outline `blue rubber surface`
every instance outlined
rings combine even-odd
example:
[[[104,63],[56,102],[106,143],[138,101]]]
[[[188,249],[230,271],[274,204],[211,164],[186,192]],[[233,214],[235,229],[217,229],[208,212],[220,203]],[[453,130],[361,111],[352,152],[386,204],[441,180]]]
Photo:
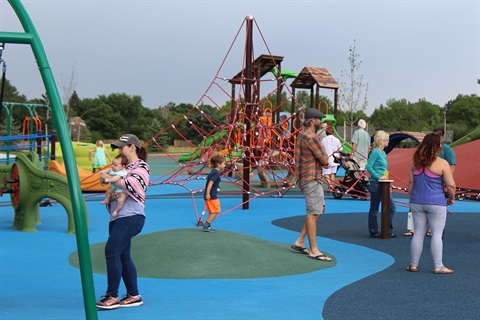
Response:
[[[390,244],[405,246],[405,241],[369,239],[366,233],[366,213],[368,209],[368,201],[348,199],[336,200],[327,196],[327,215],[320,218],[318,228],[320,249],[334,255],[338,261],[336,267],[310,273],[285,277],[254,279],[214,279],[188,280],[139,278],[140,292],[145,302],[142,307],[98,312],[99,319],[226,319],[277,319],[322,318],[327,299],[372,275],[380,276],[394,264],[397,258],[388,253],[364,245],[364,240],[384,241]],[[13,219],[13,209],[3,203],[0,209],[0,319],[81,319],[85,318],[79,270],[68,264],[68,256],[77,249],[75,236],[65,234],[67,219],[63,208],[59,204],[41,209],[42,224],[37,226],[39,231],[35,233],[23,233],[10,229]],[[273,242],[284,243],[287,251],[297,236],[304,212],[304,201],[302,197],[288,197],[280,199],[259,198],[251,202],[249,210],[237,209],[215,220],[215,228],[249,235]],[[143,234],[160,231],[194,227],[196,222],[192,201],[187,197],[155,197],[156,190],[152,187],[146,208],[147,218]],[[103,206],[98,203],[102,198],[91,198],[87,203],[90,221],[89,240],[92,244],[106,241],[108,217]],[[365,225],[358,225],[358,236],[364,237],[357,244],[333,237],[327,238],[321,234],[332,232],[341,232],[348,222],[343,218],[356,214]],[[480,202],[457,202],[451,211],[480,213]],[[98,299],[106,290],[106,275],[94,274],[95,291]],[[398,220],[400,238],[406,226],[406,208],[399,208]],[[238,198],[221,198],[222,208],[227,209],[236,206],[242,201]],[[468,281],[458,273],[451,278],[459,285],[468,285]],[[479,238],[477,234],[468,245],[478,248]],[[466,257],[464,261],[456,261],[452,268],[470,262]],[[291,223],[271,223],[283,219],[293,219]],[[472,225],[478,222],[479,215],[472,214]],[[340,304],[347,305],[354,296],[350,296],[347,301],[340,300]],[[326,319],[337,319],[332,312]],[[387,279],[394,285],[396,279]],[[307,259],[304,255],[299,255],[299,259]],[[409,310],[409,314],[415,314],[415,310]],[[399,292],[403,296],[409,293]]]

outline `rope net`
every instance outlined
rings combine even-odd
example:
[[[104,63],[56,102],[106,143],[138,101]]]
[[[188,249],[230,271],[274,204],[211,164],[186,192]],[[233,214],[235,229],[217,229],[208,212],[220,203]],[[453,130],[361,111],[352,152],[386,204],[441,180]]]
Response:
[[[218,154],[226,158],[226,168],[223,174],[220,195],[249,195],[232,208],[227,209],[218,215],[223,215],[259,197],[282,197],[295,187],[293,179],[294,173],[294,147],[296,134],[301,128],[298,124],[304,109],[295,99],[281,74],[267,73],[272,77],[261,77],[260,70],[254,66],[249,75],[246,66],[247,57],[255,57],[255,48],[251,45],[251,52],[246,51],[248,46],[244,45],[242,62],[235,65],[241,65],[241,72],[233,78],[225,76],[224,70],[231,59],[231,53],[248,18],[246,18],[237,33],[212,81],[205,92],[195,105],[180,118],[148,140],[145,144],[155,144],[157,149],[177,165],[174,169],[151,180],[151,186],[176,186],[179,192],[188,192],[193,199],[196,217],[199,218],[195,196],[204,192],[206,175],[210,172],[209,159],[214,155]],[[172,130],[175,135],[186,142],[194,151],[184,154],[170,154],[159,144],[160,136]],[[275,58],[272,54],[254,18],[254,31],[260,34],[262,53],[266,51],[271,58],[273,65],[278,69]],[[187,127],[194,132],[202,142],[198,144],[193,143],[187,139],[180,129]],[[205,99],[219,111],[222,116],[219,120],[210,114],[204,104]],[[286,94],[279,105],[273,105],[268,98],[274,99],[277,94],[281,95],[282,91]],[[289,101],[295,104],[294,113],[280,112]],[[231,101],[225,107],[218,101]],[[260,85],[263,91],[264,98],[260,98]]]
[[[258,69],[253,66],[251,74],[246,73],[248,57],[255,57],[255,47],[251,46],[251,52],[247,51],[248,44],[243,47],[243,54],[241,65],[241,72],[233,78],[229,78],[223,73],[230,60],[230,55],[248,18],[245,18],[212,81],[205,92],[195,105],[176,121],[152,137],[146,144],[155,144],[159,151],[176,164],[175,169],[152,179],[151,186],[175,186],[179,193],[188,193],[191,197],[197,220],[202,218],[203,203],[197,206],[195,199],[203,195],[206,177],[210,171],[209,160],[213,155],[218,154],[226,158],[226,167],[222,177],[220,196],[239,196],[238,204],[221,212],[218,216],[224,215],[260,197],[281,198],[296,188],[294,174],[294,148],[297,134],[302,128],[304,108],[296,99],[281,74],[272,72],[272,78],[262,79]],[[328,191],[336,195],[347,195],[363,200],[367,199],[366,178],[364,173],[331,182]],[[195,150],[189,153],[180,155],[169,154],[158,141],[160,136],[172,130]],[[261,52],[267,52],[276,70],[280,70],[256,22],[253,18],[253,24],[261,39]],[[203,142],[195,144],[188,140],[179,129],[186,127],[194,131]],[[203,103],[205,99],[222,113],[221,121],[211,116]],[[273,104],[269,98],[280,96],[285,91],[285,96],[279,99],[280,103]],[[281,112],[289,101],[295,106],[289,105],[292,112]],[[217,101],[232,101],[226,107]],[[260,86],[262,89],[264,97],[260,99]],[[231,89],[232,83],[240,90]],[[328,181],[324,178],[324,184],[329,185]]]

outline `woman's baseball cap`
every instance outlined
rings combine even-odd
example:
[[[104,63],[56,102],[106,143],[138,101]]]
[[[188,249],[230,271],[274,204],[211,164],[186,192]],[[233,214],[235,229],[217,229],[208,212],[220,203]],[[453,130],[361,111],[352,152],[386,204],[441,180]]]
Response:
[[[136,136],[132,134],[125,134],[121,136],[121,138],[116,142],[111,144],[111,148],[114,149],[123,147],[129,145],[135,145],[137,149],[141,149],[141,145],[140,141],[137,136]]]

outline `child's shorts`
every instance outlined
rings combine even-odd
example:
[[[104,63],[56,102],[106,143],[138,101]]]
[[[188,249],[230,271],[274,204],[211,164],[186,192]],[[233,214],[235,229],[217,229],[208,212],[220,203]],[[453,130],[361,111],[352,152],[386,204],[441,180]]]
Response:
[[[210,200],[205,200],[206,204],[207,210],[209,213],[219,213],[221,209],[220,205],[220,201],[217,199],[208,199]]]

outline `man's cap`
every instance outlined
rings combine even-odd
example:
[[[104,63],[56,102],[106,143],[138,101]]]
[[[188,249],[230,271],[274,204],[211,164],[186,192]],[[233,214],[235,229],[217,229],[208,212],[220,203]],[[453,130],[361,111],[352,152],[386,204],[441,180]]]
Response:
[[[316,118],[318,118],[320,119],[325,117],[325,115],[320,111],[314,108],[307,108],[305,114],[305,120]]]
[[[137,147],[135,148],[141,149],[141,145],[140,141],[137,136],[136,136],[132,134],[125,134],[121,136],[121,138],[116,142],[111,144],[111,148],[114,149],[123,147],[129,145],[134,145]]]

